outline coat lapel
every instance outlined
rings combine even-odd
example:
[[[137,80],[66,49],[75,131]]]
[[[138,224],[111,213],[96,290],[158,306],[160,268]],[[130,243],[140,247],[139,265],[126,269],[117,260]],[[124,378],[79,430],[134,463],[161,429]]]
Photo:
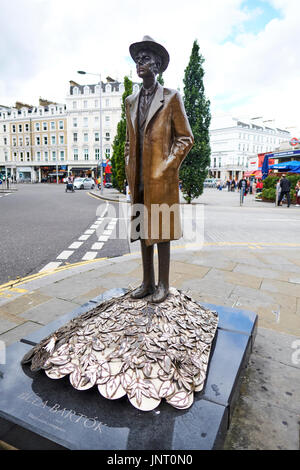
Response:
[[[133,128],[135,131],[136,134],[137,130],[137,119],[138,105],[139,101],[140,91],[134,95],[131,101],[130,106],[130,115],[132,123]]]
[[[160,108],[163,104],[164,100],[163,92],[163,88],[158,82],[157,85],[157,89],[153,98],[148,114],[145,126],[145,132],[148,125],[150,121],[155,114]]]

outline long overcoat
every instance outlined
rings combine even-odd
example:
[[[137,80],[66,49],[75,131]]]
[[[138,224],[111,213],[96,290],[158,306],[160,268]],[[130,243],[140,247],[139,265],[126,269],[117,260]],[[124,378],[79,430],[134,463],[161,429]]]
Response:
[[[178,239],[182,236],[179,202],[179,170],[180,166],[193,144],[194,138],[187,118],[182,100],[178,91],[166,88],[157,83],[157,88],[150,107],[144,129],[143,156],[144,202],[146,208],[145,215],[145,242],[147,246],[157,243]],[[139,167],[138,114],[139,93],[128,96],[126,100],[126,120],[127,124],[125,150],[125,171],[131,195],[131,202],[134,206],[138,202]],[[170,217],[159,214],[158,206],[163,204],[167,209],[171,208]],[[131,241],[136,239],[132,224],[131,231]]]

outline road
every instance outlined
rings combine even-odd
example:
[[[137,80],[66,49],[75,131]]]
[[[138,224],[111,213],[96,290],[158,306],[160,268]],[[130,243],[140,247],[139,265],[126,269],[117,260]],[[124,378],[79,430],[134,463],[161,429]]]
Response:
[[[130,245],[125,237],[119,238],[116,233],[121,227],[124,232],[124,214],[119,214],[119,203],[106,203],[90,195],[88,191],[64,192],[64,185],[52,185],[44,184],[26,185],[18,185],[18,191],[10,194],[0,193],[0,206],[1,233],[0,242],[0,285],[10,280],[68,264],[99,258],[118,256],[139,249],[139,242]],[[247,245],[251,249],[259,250],[268,247],[284,247],[299,250],[300,244],[298,233],[300,228],[300,207],[276,207],[272,204],[257,202],[253,196],[247,196],[241,208],[239,202],[239,194],[213,189],[206,189],[201,197],[197,199],[197,206],[200,210],[200,229],[203,233],[204,245],[210,249],[227,246],[231,247]],[[172,247],[182,247],[184,240],[172,243]],[[106,195],[112,195],[114,190],[104,189]]]
[[[106,203],[89,195],[89,191],[79,190],[73,193],[65,191],[64,185],[35,184],[35,185],[20,184],[16,192],[0,197],[0,218],[1,222],[0,253],[0,284],[19,277],[23,277],[37,272],[41,270],[63,265],[67,263],[74,263],[94,258],[118,256],[128,252],[129,248],[127,240],[123,239],[113,239],[113,230],[111,226],[107,232],[110,236],[104,233],[111,220],[111,211],[106,212],[102,223],[98,220],[100,215],[106,210]],[[118,204],[114,204],[109,207],[115,206],[118,210]],[[99,241],[100,236],[104,237],[103,241]],[[96,221],[97,226],[91,228]],[[119,218],[117,212],[115,218]]]

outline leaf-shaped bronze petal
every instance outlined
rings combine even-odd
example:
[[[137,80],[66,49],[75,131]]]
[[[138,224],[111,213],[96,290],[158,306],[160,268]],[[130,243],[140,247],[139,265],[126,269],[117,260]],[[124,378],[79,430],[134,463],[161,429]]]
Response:
[[[70,361],[70,356],[68,355],[63,355],[59,356],[53,356],[49,358],[49,361],[53,364],[58,366],[66,364]]]
[[[75,366],[74,370],[73,371],[69,376],[71,385],[76,389],[77,389],[80,383],[81,377],[81,372],[80,368]],[[46,372],[47,374],[47,371]]]
[[[45,370],[46,375],[50,378],[53,379],[59,379],[63,377],[64,377],[65,374],[62,374],[59,370],[59,368],[53,367],[53,368]]]
[[[168,380],[163,383],[162,384],[159,391],[159,395],[161,398],[165,398],[173,394],[176,390],[174,382]]]
[[[66,375],[72,373],[74,370],[75,366],[72,362],[68,363],[59,367],[59,371],[63,374]]]
[[[143,372],[146,377],[150,377],[151,375],[152,369],[152,365],[150,363],[146,363],[143,368]]]
[[[106,384],[106,394],[107,398],[113,399],[114,396],[120,384],[120,375],[117,375],[117,376],[110,378],[110,379]]]
[[[172,405],[174,407],[180,409],[184,409],[188,408],[192,405],[193,399],[193,393],[188,393],[184,391],[179,391],[173,395],[169,398],[166,399],[168,403]]]

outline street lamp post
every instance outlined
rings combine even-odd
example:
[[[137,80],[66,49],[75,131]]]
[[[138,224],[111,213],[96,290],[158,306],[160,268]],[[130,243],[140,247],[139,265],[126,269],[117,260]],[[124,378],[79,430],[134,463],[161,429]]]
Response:
[[[79,74],[95,75],[99,77],[99,107],[100,117],[99,115],[100,120],[99,125],[100,133],[99,138],[100,148],[99,157],[101,165],[100,168],[101,187],[100,192],[101,190],[101,195],[103,195],[103,168],[102,147],[102,91],[101,76],[100,72],[99,74],[91,73],[83,71],[78,71]]]

